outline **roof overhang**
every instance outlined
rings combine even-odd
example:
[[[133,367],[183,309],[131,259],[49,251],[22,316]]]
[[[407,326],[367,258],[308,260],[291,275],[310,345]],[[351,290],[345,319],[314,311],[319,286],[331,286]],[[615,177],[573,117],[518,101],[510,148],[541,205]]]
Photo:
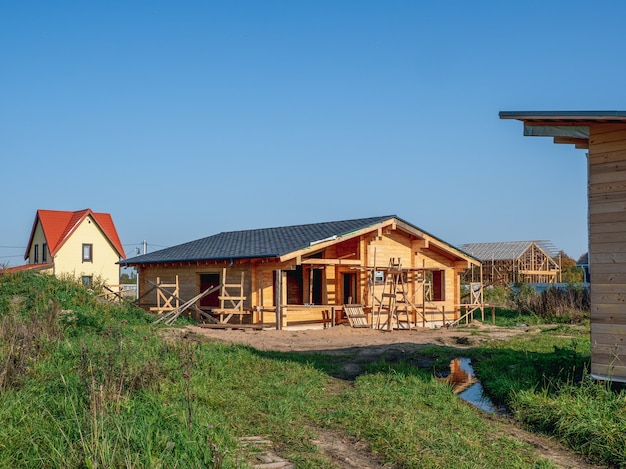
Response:
[[[500,119],[512,119],[522,121],[524,125],[524,136],[539,136],[552,137],[557,144],[571,144],[580,149],[589,149],[589,142],[590,126],[600,124],[613,124],[617,123],[626,124],[626,111],[501,111],[499,115]]]

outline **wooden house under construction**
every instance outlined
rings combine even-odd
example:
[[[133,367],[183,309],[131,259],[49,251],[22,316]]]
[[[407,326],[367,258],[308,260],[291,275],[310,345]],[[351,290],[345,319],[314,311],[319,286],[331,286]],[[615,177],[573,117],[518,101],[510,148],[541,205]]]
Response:
[[[247,324],[253,326],[282,328],[331,326],[345,319],[353,325],[391,330],[395,329],[448,324],[457,320],[466,312],[481,306],[481,294],[473,295],[469,305],[460,303],[460,277],[467,269],[479,267],[479,260],[394,215],[369,218],[282,227],[226,232],[126,260],[121,264],[137,268],[140,305],[161,315],[186,308],[199,319],[216,324]]]
[[[591,375],[597,379],[626,382],[626,151],[626,111],[508,111],[499,113],[501,119],[515,119],[523,122],[524,135],[551,137],[555,143],[568,144],[587,151],[588,182],[587,186],[588,206],[580,208],[588,213],[590,291],[591,309]]]
[[[560,281],[560,265],[553,257],[555,249],[548,241],[515,241],[513,242],[498,242],[465,244],[460,246],[462,250],[480,260],[482,264],[482,282],[485,286],[492,285],[509,285],[515,283],[554,283]],[[481,279],[481,272],[471,268],[465,278],[475,281]]]

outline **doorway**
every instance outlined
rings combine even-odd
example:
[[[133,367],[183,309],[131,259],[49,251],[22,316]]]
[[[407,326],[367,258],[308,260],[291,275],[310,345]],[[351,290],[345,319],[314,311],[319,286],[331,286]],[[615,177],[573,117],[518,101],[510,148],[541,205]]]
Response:
[[[220,285],[220,273],[209,273],[207,274],[200,274],[200,293],[210,288]],[[220,293],[219,289],[200,299],[200,307],[211,308],[218,308],[220,305],[220,301],[219,299]]]
[[[342,273],[342,294],[343,304],[355,304],[358,300],[356,295],[357,293],[357,287],[356,289],[357,281],[357,277],[356,273]]]

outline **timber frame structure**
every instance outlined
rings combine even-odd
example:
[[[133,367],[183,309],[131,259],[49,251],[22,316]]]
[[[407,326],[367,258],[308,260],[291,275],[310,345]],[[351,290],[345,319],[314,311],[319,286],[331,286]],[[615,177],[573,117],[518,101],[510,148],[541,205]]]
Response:
[[[540,136],[551,137],[556,144],[572,144],[575,148],[587,150],[588,202],[586,209],[588,214],[589,255],[591,315],[591,376],[595,379],[626,382],[626,310],[624,303],[626,296],[626,111],[501,111],[500,119],[513,119],[523,122],[524,136]]]
[[[461,245],[461,249],[482,261],[482,274],[478,271],[471,269],[464,279],[469,282],[480,281],[480,275],[485,286],[494,285],[508,285],[516,283],[554,283],[559,282],[561,269],[559,263],[554,260],[551,253],[555,250],[549,241],[519,241],[513,242],[476,243]]]
[[[196,319],[212,318],[207,327],[219,327],[236,324],[277,328],[328,327],[349,319],[346,313],[361,315],[367,326],[389,330],[448,325],[482,306],[482,295],[472,296],[471,304],[461,304],[461,275],[468,269],[477,268],[481,262],[466,253],[394,215],[379,217],[220,233],[212,236],[122,261],[122,265],[135,267],[138,271],[140,307],[166,314],[163,304],[175,305],[160,291],[149,293],[156,283],[176,283],[171,291],[177,291],[182,303],[220,285],[216,292],[203,296],[195,303]]]

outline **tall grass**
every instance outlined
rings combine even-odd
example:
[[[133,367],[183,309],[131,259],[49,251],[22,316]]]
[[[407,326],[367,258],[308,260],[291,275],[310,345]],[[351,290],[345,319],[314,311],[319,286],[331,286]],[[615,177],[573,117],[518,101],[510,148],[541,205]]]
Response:
[[[392,364],[380,362],[370,367],[370,372],[356,379],[354,390],[346,391],[342,397],[345,404],[328,416],[331,421],[346,427],[358,438],[369,441],[373,450],[399,467],[406,468],[420,467],[433,468],[517,467],[553,467],[549,462],[538,458],[531,448],[504,434],[498,425],[480,418],[475,411],[454,396],[446,386],[437,381],[429,374],[417,371],[405,363]]]
[[[550,435],[576,451],[601,464],[618,467],[626,467],[626,392],[621,388],[613,389],[605,383],[591,380],[588,373],[590,363],[590,344],[588,327],[561,324],[556,326],[545,326],[540,334],[522,335],[505,342],[495,342],[470,352],[474,359],[474,367],[481,380],[483,387],[492,399],[507,406],[518,420],[536,430]]]
[[[13,276],[0,275],[0,463],[0,467],[53,468],[64,467],[185,467],[246,468],[250,457],[237,441],[242,436],[263,435],[271,439],[277,452],[302,468],[331,467],[331,460],[313,444],[317,432],[325,427],[367,441],[381,462],[393,467],[550,467],[534,449],[502,435],[500,427],[459,402],[445,385],[406,362],[374,364],[353,383],[339,382],[331,376],[340,374],[338,357],[262,352],[249,347],[213,343],[161,326],[152,326],[150,317],[130,306],[104,304],[85,287],[49,277],[25,273]],[[573,349],[573,342],[557,342],[556,331],[546,331],[546,345],[539,351],[520,341],[509,357],[504,349],[486,349],[475,352],[498,369],[512,368],[508,376],[521,375],[519,365],[529,361],[536,369],[542,367],[541,354],[549,355],[548,343],[562,348],[551,369],[545,368],[546,377],[567,360],[562,377],[570,376],[569,365],[583,361],[585,350]],[[516,404],[540,379],[535,375],[506,394],[510,406],[531,415],[531,405]],[[555,385],[545,397],[556,400],[560,391]]]
[[[484,292],[484,300],[486,304],[495,308],[496,325],[507,326],[527,324],[531,325],[553,323],[584,324],[589,321],[590,303],[590,297],[588,288],[577,284],[568,285],[567,288],[558,288],[553,286],[541,292],[537,292],[531,284],[517,284],[512,288],[501,286],[491,286],[486,288]]]
[[[563,442],[577,451],[600,463],[617,467],[626,467],[626,393],[612,391],[607,385],[592,381],[587,377],[579,383],[563,383],[555,390],[544,388],[521,390],[515,393],[511,400],[511,406],[515,414],[516,418],[541,431],[556,436]]]
[[[534,314],[546,321],[575,323],[589,317],[590,305],[590,296],[588,288],[583,287],[576,285],[571,285],[566,289],[551,287],[538,294],[532,286],[525,284],[520,284],[512,294],[512,302],[516,305],[516,309],[522,313],[527,312]]]

